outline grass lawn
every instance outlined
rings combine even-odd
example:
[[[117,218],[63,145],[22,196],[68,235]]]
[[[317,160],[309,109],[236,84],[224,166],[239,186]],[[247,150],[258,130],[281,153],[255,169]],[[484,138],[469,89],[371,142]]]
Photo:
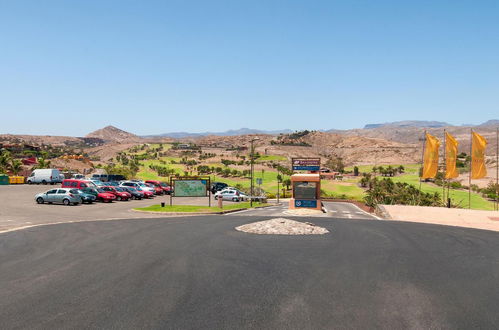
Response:
[[[421,165],[419,164],[401,164],[393,165],[379,164],[378,167],[381,166],[385,168],[391,165],[394,169],[395,168],[399,167],[400,165],[404,166],[406,174],[407,173],[418,173],[419,169]],[[359,171],[361,173],[365,172],[367,173],[371,173],[374,166],[373,164],[369,165],[358,165]],[[353,166],[345,167],[345,171],[353,171]]]
[[[452,189],[450,191],[450,196],[452,203],[457,205],[463,208],[468,208],[469,204],[468,190]],[[488,210],[493,210],[494,206],[493,202],[488,201],[478,194],[471,192],[471,209]],[[419,189],[419,176],[416,174],[405,174],[400,176],[392,177],[394,182],[404,182],[415,186]],[[421,187],[422,191],[430,193],[438,192],[442,196],[442,187],[431,184],[426,183],[422,182]]]
[[[222,209],[216,206],[209,207],[207,206],[185,205],[165,205],[165,207],[161,207],[161,205],[152,205],[148,207],[139,208],[135,208],[135,210],[145,211],[160,212],[219,212],[229,210],[241,209],[245,209],[250,208],[250,202],[240,202],[242,203],[225,204]],[[254,202],[252,207],[266,206],[270,204],[268,204]]]
[[[345,195],[349,198],[354,199],[362,202],[365,195],[365,191],[354,183],[349,183],[343,184],[335,183],[335,181],[327,180],[321,180],[321,189],[325,191],[329,194],[333,194],[335,197],[339,195]]]
[[[259,162],[272,161],[286,161],[287,159],[287,157],[279,155],[261,155],[260,157],[255,160],[255,162]]]

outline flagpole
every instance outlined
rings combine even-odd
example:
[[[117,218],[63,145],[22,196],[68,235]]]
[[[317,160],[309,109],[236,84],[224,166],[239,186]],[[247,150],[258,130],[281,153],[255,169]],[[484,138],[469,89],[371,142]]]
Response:
[[[499,127],[497,127],[496,130],[496,209],[499,210]]]
[[[426,130],[424,130],[423,144],[422,153],[421,164],[419,180],[419,198],[418,205],[421,205],[421,196],[422,190],[421,192],[422,186],[422,178],[424,170],[424,157],[426,141]]]
[[[446,174],[447,170],[446,161],[446,129],[444,129],[444,139],[443,152],[444,156],[443,159],[444,163],[443,180],[442,187],[443,185],[443,194],[442,199],[443,197],[443,203],[445,207],[445,192]]]
[[[471,209],[471,179],[472,169],[473,157],[472,153],[473,137],[473,129],[470,129],[471,133],[470,134],[470,157],[469,176],[469,209]]]

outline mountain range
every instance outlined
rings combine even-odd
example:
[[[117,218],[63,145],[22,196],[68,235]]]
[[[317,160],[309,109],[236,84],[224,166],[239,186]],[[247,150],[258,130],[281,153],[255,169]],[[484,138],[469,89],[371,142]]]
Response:
[[[181,132],[174,132],[152,135],[142,136],[146,138],[157,137],[167,137],[180,139],[181,138],[187,138],[207,136],[213,135],[216,136],[236,136],[241,135],[260,134],[277,135],[283,133],[283,134],[292,133],[293,131],[289,129],[277,130],[262,130],[246,128],[243,128],[235,130],[229,130],[222,132],[203,132],[199,133]]]

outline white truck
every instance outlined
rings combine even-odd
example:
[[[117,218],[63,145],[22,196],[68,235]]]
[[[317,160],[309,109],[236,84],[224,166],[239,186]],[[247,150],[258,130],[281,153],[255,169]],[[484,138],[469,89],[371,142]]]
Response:
[[[57,169],[35,169],[25,181],[29,184],[34,184],[34,183],[38,184],[42,183],[43,184],[49,184],[62,183],[62,182],[64,178],[60,171]]]

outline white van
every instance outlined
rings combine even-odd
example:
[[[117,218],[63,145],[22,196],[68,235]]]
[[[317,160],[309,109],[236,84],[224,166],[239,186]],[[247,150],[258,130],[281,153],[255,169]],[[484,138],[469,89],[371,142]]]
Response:
[[[48,184],[62,183],[63,177],[61,173],[58,169],[35,169],[25,181],[29,184],[37,183]]]

